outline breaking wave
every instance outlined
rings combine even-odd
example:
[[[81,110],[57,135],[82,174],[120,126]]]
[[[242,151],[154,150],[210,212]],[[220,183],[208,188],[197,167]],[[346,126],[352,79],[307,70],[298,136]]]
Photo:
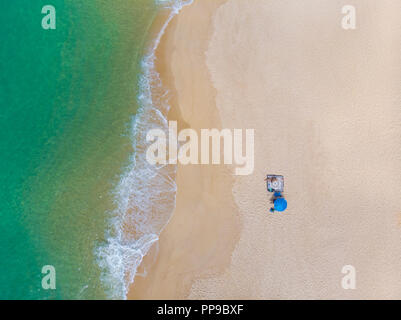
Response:
[[[105,287],[110,298],[117,299],[126,299],[129,287],[133,282],[139,266],[154,243],[158,241],[160,233],[168,222],[175,207],[175,200],[177,187],[175,181],[176,165],[163,165],[157,166],[149,164],[146,159],[146,151],[149,145],[145,138],[148,130],[156,128],[168,131],[167,114],[170,108],[167,97],[168,91],[163,87],[160,77],[155,68],[155,53],[164,32],[172,18],[185,6],[191,4],[193,0],[184,1],[180,0],[157,0],[158,5],[170,12],[166,21],[142,61],[142,70],[140,80],[140,92],[138,96],[139,109],[132,121],[132,141],[134,152],[131,157],[130,164],[122,175],[114,193],[114,198],[116,209],[111,213],[110,226],[106,236],[106,242],[96,249],[97,261],[102,271],[101,280]]]

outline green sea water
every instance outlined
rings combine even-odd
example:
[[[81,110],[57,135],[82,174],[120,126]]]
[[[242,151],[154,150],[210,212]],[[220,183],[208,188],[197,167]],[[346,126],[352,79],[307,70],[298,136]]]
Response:
[[[0,299],[84,299],[107,298],[94,251],[97,245],[104,240],[109,211],[113,208],[112,190],[133,152],[128,132],[131,120],[137,109],[138,80],[141,59],[148,40],[150,26],[158,10],[154,0],[9,0],[0,2],[1,39],[0,58],[0,239]],[[56,10],[56,30],[44,30],[41,25],[43,5],[52,4]],[[56,290],[42,289],[42,267],[46,265],[53,265],[56,271]]]

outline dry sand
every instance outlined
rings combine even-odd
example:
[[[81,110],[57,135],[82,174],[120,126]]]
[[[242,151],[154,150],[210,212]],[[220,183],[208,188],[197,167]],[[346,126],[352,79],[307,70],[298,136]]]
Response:
[[[255,170],[250,176],[234,176],[231,168],[224,166],[179,166],[177,204],[173,217],[161,235],[157,259],[145,278],[137,277],[129,295],[133,299],[154,298],[280,299],[296,298],[401,298],[401,61],[401,1],[352,0],[357,11],[357,30],[341,29],[341,7],[348,2],[333,0],[272,1],[264,0],[197,0],[178,15],[169,26],[158,52],[159,68],[164,82],[172,89],[173,103],[170,119],[178,119],[181,128],[255,128]],[[268,172],[285,175],[285,192],[289,205],[285,213],[269,213],[269,199],[263,179]],[[343,265],[353,265],[356,269],[356,290],[344,290],[341,286]]]

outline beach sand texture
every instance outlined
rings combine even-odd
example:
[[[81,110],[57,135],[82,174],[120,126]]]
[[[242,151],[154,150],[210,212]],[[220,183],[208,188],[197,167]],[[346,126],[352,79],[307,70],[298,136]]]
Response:
[[[146,277],[137,276],[129,294],[130,299],[159,298],[226,299],[401,298],[401,72],[400,53],[401,25],[401,5],[399,1],[353,0],[357,15],[357,30],[341,29],[342,6],[349,3],[335,0],[270,1],[266,0],[196,0],[173,19],[166,31],[158,51],[158,69],[165,85],[170,88],[172,97],[170,120],[178,120],[180,128],[230,128],[255,129],[255,171],[249,176],[233,176],[233,168],[226,166],[179,165],[177,173],[177,203],[172,219],[161,234],[157,259],[150,266]],[[264,178],[267,173],[284,174],[288,210],[283,213],[269,213],[270,204]],[[341,286],[343,265],[353,265],[356,270],[356,290],[344,290]]]

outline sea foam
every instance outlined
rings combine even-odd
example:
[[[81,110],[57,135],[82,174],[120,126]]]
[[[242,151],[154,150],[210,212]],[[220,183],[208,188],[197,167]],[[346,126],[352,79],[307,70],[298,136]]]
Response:
[[[155,68],[155,52],[170,21],[185,6],[191,4],[193,0],[184,1],[180,0],[158,0],[157,4],[164,10],[169,10],[170,14],[160,30],[142,61],[142,73],[140,79],[140,91],[138,97],[139,109],[132,121],[132,141],[134,152],[131,157],[130,164],[123,173],[114,191],[115,210],[111,213],[110,226],[106,234],[106,243],[100,246],[96,250],[97,261],[102,271],[101,280],[110,298],[115,299],[126,299],[129,287],[133,282],[139,266],[154,243],[158,241],[160,233],[168,222],[175,207],[175,200],[177,187],[175,181],[176,165],[155,166],[148,163],[146,159],[146,151],[149,145],[146,139],[146,132],[154,127],[168,131],[167,114],[170,108],[167,97],[168,91],[163,87],[160,77]]]

